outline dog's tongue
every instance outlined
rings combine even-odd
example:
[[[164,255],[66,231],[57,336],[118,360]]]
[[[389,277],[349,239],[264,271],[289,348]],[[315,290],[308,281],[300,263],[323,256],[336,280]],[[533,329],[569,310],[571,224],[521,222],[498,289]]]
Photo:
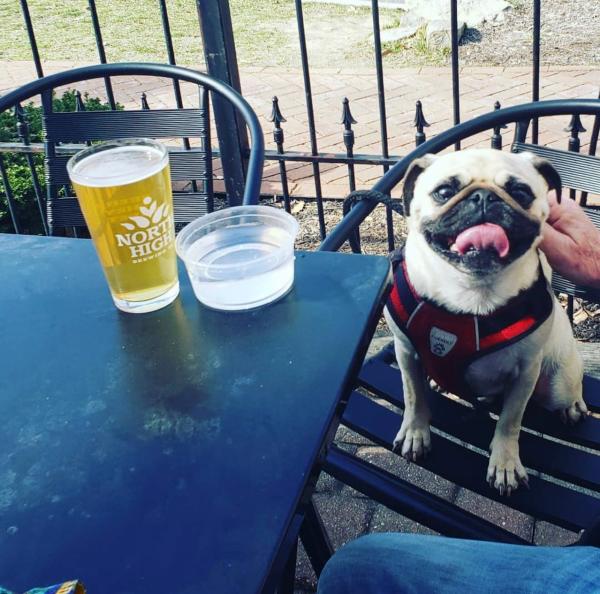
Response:
[[[510,246],[508,238],[503,228],[498,225],[490,223],[485,223],[468,228],[460,233],[456,238],[455,243],[456,249],[462,256],[472,247],[478,250],[494,248],[500,257],[503,258],[508,254]]]

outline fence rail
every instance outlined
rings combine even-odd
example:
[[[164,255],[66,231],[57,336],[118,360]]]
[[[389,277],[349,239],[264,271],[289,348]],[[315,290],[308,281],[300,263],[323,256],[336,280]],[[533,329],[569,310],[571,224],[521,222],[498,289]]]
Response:
[[[339,133],[346,152],[332,153],[319,151],[313,92],[307,46],[307,32],[304,17],[303,0],[294,0],[308,130],[308,147],[302,151],[285,150],[285,120],[275,96],[270,120],[273,124],[273,149],[267,150],[266,160],[277,162],[282,191],[279,197],[287,210],[291,210],[291,203],[288,164],[301,162],[311,166],[315,194],[308,197],[316,201],[319,232],[322,239],[327,235],[325,216],[321,166],[325,164],[346,165],[349,192],[356,188],[356,166],[379,165],[383,174],[403,155],[390,155],[384,68],[380,19],[380,0],[371,0],[370,9],[372,20],[373,62],[376,79],[380,150],[379,154],[354,153],[355,132],[350,100],[343,98]],[[209,73],[227,82],[239,90],[239,77],[228,0],[196,0],[199,27],[203,35],[206,64]],[[241,122],[218,104],[214,106],[220,149],[215,155],[223,155],[222,165],[231,203],[236,203],[243,182],[244,162],[248,152],[246,131]],[[460,123],[461,113],[459,46],[457,34],[458,0],[448,0],[450,7],[452,102],[453,122]],[[33,156],[43,152],[43,144],[29,141],[20,131],[21,143],[14,141],[0,143],[0,165],[5,171],[3,155],[23,155],[31,174],[31,182],[40,203],[43,216],[43,205]],[[541,0],[533,0],[532,60],[531,98],[538,101],[540,86],[540,48]],[[38,78],[45,74],[36,36],[36,25],[32,19],[27,0],[19,0],[33,61]],[[166,0],[157,0],[153,7],[160,12],[166,62],[177,64]],[[106,63],[105,39],[95,0],[80,0],[87,3],[99,63]],[[414,121],[416,146],[425,141],[428,124],[421,102],[417,101]],[[2,178],[3,197],[12,217],[14,230],[18,231],[10,178],[5,172]],[[387,243],[391,250],[394,246],[394,230],[391,207],[386,206]],[[111,80],[105,79],[107,101],[111,108],[116,108],[115,92]],[[173,95],[177,108],[183,107],[182,92],[178,82],[173,83]],[[501,130],[495,130],[490,140],[492,147],[501,148]],[[535,143],[538,133],[537,122],[533,122],[532,138]],[[65,146],[60,149],[67,154],[76,150],[78,146]],[[28,126],[21,116],[21,129]]]

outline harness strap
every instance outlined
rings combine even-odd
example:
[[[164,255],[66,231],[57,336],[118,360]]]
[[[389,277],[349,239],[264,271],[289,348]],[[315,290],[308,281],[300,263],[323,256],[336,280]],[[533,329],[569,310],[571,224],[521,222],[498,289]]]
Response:
[[[397,265],[395,269],[394,284],[388,300],[388,311],[399,328],[403,330],[414,346],[428,375],[446,390],[464,397],[474,396],[465,380],[466,369],[475,359],[509,345],[531,333],[547,319],[553,310],[554,305],[547,281],[540,269],[538,278],[532,286],[511,299],[505,306],[486,316],[452,313],[445,308],[420,296],[411,284],[402,255],[396,254]]]
[[[540,268],[538,278],[532,286],[510,300],[508,304],[498,310],[491,315],[478,317],[478,324],[481,350],[488,350],[502,343],[510,342],[516,337],[524,336],[535,326],[547,319],[551,313],[554,305],[547,286],[547,281]]]

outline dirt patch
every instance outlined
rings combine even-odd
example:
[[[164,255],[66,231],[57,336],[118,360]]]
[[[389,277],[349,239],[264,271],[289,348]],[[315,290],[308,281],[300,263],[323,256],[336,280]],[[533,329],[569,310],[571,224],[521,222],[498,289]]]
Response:
[[[600,305],[592,303],[588,303],[576,298],[574,305],[574,317],[575,321],[574,328],[574,334],[577,339],[586,342],[600,342]]]
[[[541,62],[545,65],[590,65],[600,63],[600,14],[597,3],[587,0],[544,0],[542,5]],[[459,57],[461,65],[484,66],[530,66],[532,58],[533,13],[531,0],[511,0],[512,8],[506,11],[503,19],[482,24],[476,28],[467,29],[461,41]],[[306,28],[310,62],[313,67],[337,67],[350,68],[354,65],[364,67],[373,65],[373,38],[370,14],[363,10],[347,7],[332,23],[308,16]],[[413,36],[396,42],[384,43],[383,50],[385,63],[394,66],[450,65],[450,51],[428,48],[423,28]],[[402,27],[403,15],[401,11],[382,10],[381,15],[381,29]],[[295,19],[289,21],[285,29],[289,40],[288,47],[297,53],[297,32]]]
[[[310,65],[318,68],[322,67],[330,68],[354,62],[357,57],[361,61],[367,56],[357,55],[356,49],[366,43],[372,33],[372,23],[370,17],[364,9],[359,14],[347,7],[345,12],[337,18],[318,19],[318,15],[308,13],[305,17],[307,51]],[[295,67],[300,66],[298,28],[296,20],[294,17],[281,29],[286,38],[286,51],[291,58],[291,62]]]
[[[361,244],[363,253],[373,255],[385,255],[389,253],[387,240],[386,209],[378,206],[365,220],[360,227]],[[300,229],[296,244],[297,249],[308,250],[317,250],[321,242],[319,231],[317,202],[313,201],[307,202],[293,201],[292,206],[292,212],[300,224]],[[342,217],[342,203],[337,199],[323,202],[323,213],[327,232],[331,231],[340,221]],[[394,236],[396,245],[401,244],[406,236],[406,227],[404,218],[392,213],[394,228]],[[350,251],[346,243],[342,251]]]
[[[583,65],[600,63],[600,47],[598,40],[600,33],[600,14],[597,3],[586,0],[543,0],[541,16],[541,63],[553,65]],[[465,64],[498,65],[510,66],[531,64],[532,33],[533,29],[532,1],[515,0],[513,10],[506,13],[504,22],[485,23],[477,29],[468,29],[460,50],[460,56]]]

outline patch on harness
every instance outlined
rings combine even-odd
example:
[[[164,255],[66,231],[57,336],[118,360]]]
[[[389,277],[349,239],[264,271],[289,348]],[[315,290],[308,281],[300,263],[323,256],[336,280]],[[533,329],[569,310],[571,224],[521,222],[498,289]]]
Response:
[[[443,358],[445,356],[450,352],[457,342],[457,337],[456,335],[441,329],[435,326],[433,326],[430,331],[430,349],[433,354]]]

